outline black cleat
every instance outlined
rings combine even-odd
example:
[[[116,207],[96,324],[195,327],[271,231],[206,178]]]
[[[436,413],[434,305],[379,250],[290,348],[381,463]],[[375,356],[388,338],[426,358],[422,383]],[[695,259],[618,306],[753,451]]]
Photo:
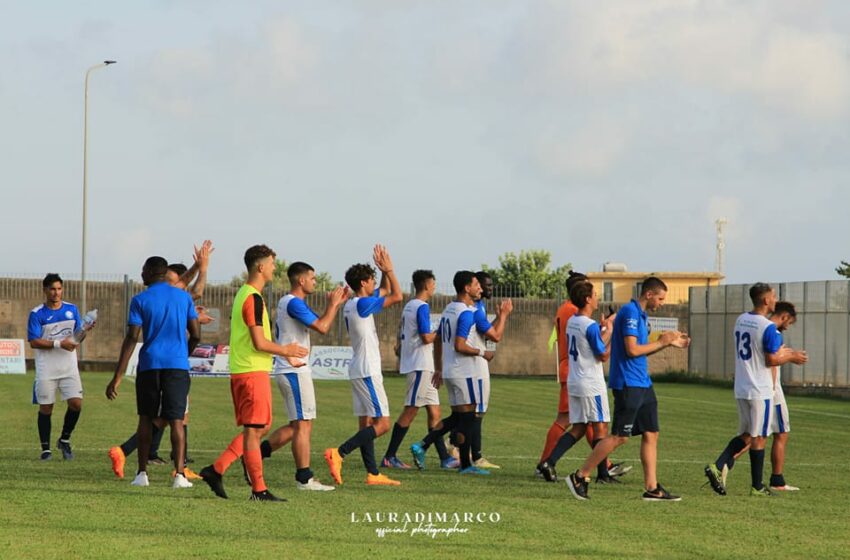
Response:
[[[557,476],[555,467],[545,460],[537,465],[537,470],[542,474],[544,479],[548,482],[557,482]]]
[[[588,488],[590,480],[589,478],[584,478],[579,476],[578,471],[569,475],[566,480],[567,485],[574,497],[579,500],[589,500],[588,492]]]
[[[622,484],[621,480],[609,474],[607,476],[601,477],[597,476],[595,480],[595,484]]]
[[[203,480],[207,483],[216,496],[225,499],[229,499],[224,489],[222,478],[222,476],[215,471],[212,465],[208,465],[201,470],[199,474]]]
[[[147,462],[148,465],[164,465],[168,464],[167,462],[158,455],[150,455]]]
[[[249,501],[257,501],[280,502],[286,502],[286,499],[280,498],[275,496],[267,490],[259,492],[252,491],[252,494]]]
[[[714,464],[709,464],[704,467],[704,472],[713,491],[722,496],[727,494],[725,486],[723,482],[721,473]]]
[[[69,440],[65,440],[59,439],[57,442],[57,447],[62,453],[64,460],[74,460],[74,455]]]
[[[645,501],[654,501],[658,502],[667,501],[682,501],[680,496],[673,495],[666,491],[659,483],[655,489],[651,491],[645,491],[641,498]]]
[[[51,460],[52,458],[52,454],[51,450],[47,449],[49,450],[43,450],[40,455],[40,459],[43,461]]]

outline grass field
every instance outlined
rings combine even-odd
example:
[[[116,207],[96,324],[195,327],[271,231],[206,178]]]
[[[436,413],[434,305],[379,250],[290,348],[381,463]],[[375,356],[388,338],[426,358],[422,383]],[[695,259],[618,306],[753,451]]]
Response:
[[[0,413],[0,558],[340,558],[418,558],[460,556],[475,558],[641,558],[752,558],[758,556],[812,558],[850,558],[850,484],[844,470],[850,458],[846,425],[850,419],[850,406],[844,401],[788,397],[793,429],[788,449],[786,479],[803,491],[767,499],[749,498],[749,462],[743,458],[730,476],[729,495],[721,498],[703,486],[702,466],[719,453],[738,426],[731,389],[670,383],[657,383],[662,430],[659,453],[659,479],[670,490],[683,496],[680,503],[647,503],[638,499],[643,488],[636,441],[620,449],[615,457],[636,466],[619,487],[591,487],[591,502],[574,501],[564,484],[545,483],[531,476],[557,401],[557,385],[551,380],[496,379],[484,430],[484,455],[504,467],[489,477],[460,478],[456,473],[438,470],[432,449],[427,471],[393,472],[403,483],[400,488],[368,487],[357,451],[345,462],[345,485],[329,493],[296,492],[292,457],[287,447],[265,463],[269,489],[290,500],[284,504],[250,503],[238,463],[224,477],[231,500],[218,500],[200,480],[191,490],[171,490],[168,466],[150,467],[151,487],[144,489],[130,487],[136,456],[128,458],[127,478],[118,481],[111,472],[105,451],[135,431],[134,387],[128,379],[117,401],[109,403],[102,394],[109,375],[92,373],[82,375],[87,394],[81,419],[73,438],[76,460],[64,463],[60,455],[49,462],[38,461],[36,410],[30,403],[32,376],[0,376],[0,386],[7,399]],[[236,432],[226,379],[196,379],[192,386],[190,448],[196,470],[213,460]],[[325,447],[339,444],[356,430],[348,382],[317,382],[319,416],[313,431],[313,469],[325,483],[331,480],[320,454]],[[364,518],[377,512],[413,515],[418,512],[498,514],[498,522],[459,524],[468,532],[431,537],[406,533],[376,534],[384,526],[401,530],[403,523],[367,523]],[[386,385],[393,414],[398,412],[405,385],[399,376],[387,376]],[[558,464],[561,475],[576,467],[589,449],[582,442]],[[412,427],[399,455],[410,463],[409,445],[424,432],[424,412]],[[57,439],[65,404],[56,404],[52,438]],[[275,393],[276,420],[286,420],[280,397]],[[375,453],[381,458],[389,435],[378,440]]]

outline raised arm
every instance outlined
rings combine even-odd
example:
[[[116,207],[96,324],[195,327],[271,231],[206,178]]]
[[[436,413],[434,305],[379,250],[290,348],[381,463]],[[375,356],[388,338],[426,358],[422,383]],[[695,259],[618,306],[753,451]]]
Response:
[[[338,286],[327,294],[327,302],[325,310],[322,316],[317,319],[308,327],[321,334],[327,334],[337,314],[339,307],[347,300],[349,292],[347,287]]]
[[[382,276],[380,284],[379,295],[385,298],[383,305],[385,308],[398,303],[402,301],[403,295],[400,284],[394,272],[392,260],[386,248],[380,244],[375,246],[373,253],[373,259],[378,269],[382,272]]]
[[[194,247],[195,250],[193,268],[197,267],[197,278],[191,288],[190,293],[194,301],[200,299],[203,295],[207,279],[207,273],[210,256],[214,249],[210,240],[205,240],[202,244],[200,248]]]
[[[509,298],[502,301],[497,312],[497,317],[491,325],[489,329],[484,332],[484,336],[488,339],[496,343],[500,342],[507,322],[507,317],[512,313],[512,302]],[[482,317],[478,316],[476,319],[477,326],[480,322]],[[482,309],[480,313],[484,315],[483,319],[486,321],[486,313],[485,315]]]

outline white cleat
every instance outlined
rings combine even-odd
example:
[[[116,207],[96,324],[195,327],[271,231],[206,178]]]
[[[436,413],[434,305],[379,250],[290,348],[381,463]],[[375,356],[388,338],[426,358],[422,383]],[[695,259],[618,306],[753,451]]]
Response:
[[[148,476],[146,472],[142,471],[143,472],[139,472],[131,483],[131,485],[141,487],[148,487],[149,483]]]
[[[307,483],[296,482],[298,490],[317,491],[331,491],[335,490],[335,487],[323,484],[319,481],[311,477]]]
[[[177,473],[174,477],[173,481],[172,488],[176,489],[181,488],[189,488],[193,487],[193,484],[187,480],[184,474]]]
[[[800,488],[790,485],[786,484],[783,486],[771,486],[769,487],[771,491],[798,491],[801,489]]]
[[[486,458],[482,457],[472,463],[473,465],[479,468],[484,469],[500,469],[501,467],[490,462]]]

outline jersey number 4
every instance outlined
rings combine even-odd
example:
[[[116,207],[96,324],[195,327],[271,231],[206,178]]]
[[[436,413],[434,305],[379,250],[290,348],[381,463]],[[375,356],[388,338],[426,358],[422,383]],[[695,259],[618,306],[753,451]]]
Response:
[[[736,341],[736,347],[739,358],[745,361],[752,358],[751,337],[750,333],[746,332],[741,333],[740,331],[735,331]]]
[[[570,341],[569,346],[569,352],[568,352],[573,359],[573,361],[577,361],[578,355],[576,344],[576,337],[574,336],[569,337]]]

